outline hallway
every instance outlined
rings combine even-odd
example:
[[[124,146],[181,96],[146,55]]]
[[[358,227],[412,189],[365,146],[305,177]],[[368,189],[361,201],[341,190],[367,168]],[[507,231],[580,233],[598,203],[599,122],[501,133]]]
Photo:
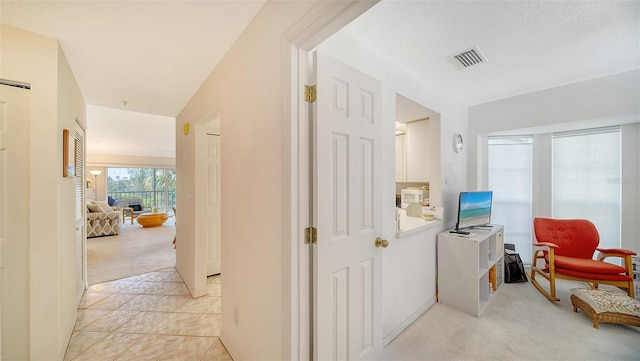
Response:
[[[162,270],[91,286],[86,290],[78,309],[78,318],[64,360],[173,360],[196,361],[232,360],[219,340],[221,303],[221,279],[219,275],[208,277],[208,294],[202,298],[192,299],[180,276],[173,267]]]

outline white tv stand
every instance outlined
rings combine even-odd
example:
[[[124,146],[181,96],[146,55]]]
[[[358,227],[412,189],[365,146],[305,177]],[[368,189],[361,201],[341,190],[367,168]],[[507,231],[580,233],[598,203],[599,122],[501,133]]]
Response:
[[[472,233],[468,235],[461,235],[447,231],[439,234],[437,248],[438,288],[437,293],[439,302],[475,316],[479,316],[489,303],[493,294],[502,286],[504,278],[503,243],[503,225],[492,225],[492,227],[481,227],[467,230]],[[495,292],[490,282],[490,270],[495,271]]]

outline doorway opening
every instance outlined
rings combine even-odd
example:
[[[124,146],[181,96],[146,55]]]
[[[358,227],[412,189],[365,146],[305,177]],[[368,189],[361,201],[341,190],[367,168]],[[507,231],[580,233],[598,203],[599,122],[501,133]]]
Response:
[[[376,248],[375,252],[382,252],[386,271],[387,264],[401,264],[394,268],[391,273],[407,275],[416,284],[421,284],[420,291],[409,295],[396,307],[384,307],[376,317],[385,319],[379,328],[366,326],[371,333],[369,340],[374,340],[372,344],[366,344],[376,349],[381,349],[428,308],[435,303],[435,235],[443,229],[442,223],[426,231],[425,238],[430,241],[415,244],[407,247],[412,242],[403,240],[404,246],[396,240],[395,209],[390,200],[396,194],[395,164],[395,135],[396,105],[401,97],[419,104],[434,104],[432,93],[422,91],[421,86],[415,86],[415,78],[407,80],[407,73],[401,70],[385,72],[378,69],[389,69],[382,63],[388,58],[373,56],[357,56],[349,53],[351,48],[367,48],[363,44],[354,42],[347,33],[341,34],[339,29],[350,21],[342,20],[341,25],[335,25],[324,40],[310,47],[293,47],[293,53],[297,55],[294,64],[304,80],[297,81],[300,85],[306,81],[305,71],[308,67],[309,52],[317,50],[357,70],[381,81],[384,85],[384,90],[379,99],[383,108],[382,117],[376,121],[382,121],[385,134],[381,140],[383,153],[381,178],[382,186],[381,195],[385,200],[380,210],[383,224],[382,231],[379,237],[389,242],[389,247],[402,247],[401,253],[408,255],[395,260],[399,262],[386,261],[387,256],[381,248]],[[301,291],[303,298],[292,300],[292,318],[302,320],[295,326],[304,331],[305,326],[310,329],[308,341],[301,338],[297,345],[292,345],[292,354],[302,354],[306,351],[313,352],[322,348],[317,322],[325,318],[332,319],[331,315],[318,315],[315,310],[304,302],[304,297],[308,297],[310,305],[323,304],[318,298],[319,291],[313,286],[314,274],[308,270],[317,267],[311,260],[315,260],[321,252],[316,245],[310,248],[297,246],[295,238],[292,241],[292,248],[298,251],[291,264],[301,271],[291,277],[298,282],[295,289]],[[441,134],[441,125],[440,112],[434,110],[438,106],[430,105],[425,107],[430,113],[413,121],[428,117],[430,121],[421,124],[428,124],[428,140],[424,143],[425,147],[418,151],[427,153],[422,163],[429,163],[424,169],[418,171],[419,177],[428,182],[430,187],[430,204],[442,207]],[[317,195],[307,203],[304,198],[319,185],[311,175],[298,182],[297,205],[300,209],[299,220],[313,219],[312,225],[317,226],[313,222],[326,215],[314,213],[318,211],[314,202],[321,202]],[[292,159],[292,164],[302,164],[300,172],[306,172],[307,165],[311,174],[319,171],[313,162],[321,156],[315,152],[333,152],[319,147],[313,150],[312,154],[301,153]],[[316,129],[324,121],[318,117],[317,124],[307,120],[304,116],[294,113],[292,119],[301,119],[299,123],[293,125],[299,138],[293,140],[304,144],[310,130]],[[311,75],[308,79],[307,85],[317,85],[317,99],[321,98],[323,90],[328,88],[338,94],[344,89],[345,95],[350,87],[341,77],[333,77],[341,80],[325,86],[320,86],[320,80]],[[367,148],[360,140],[348,140],[342,141],[339,136],[347,133],[336,130],[330,140],[323,145],[333,149],[347,149],[347,143],[359,141],[364,153]],[[426,255],[421,261],[419,274],[407,272],[408,265],[414,265],[411,255],[421,253]],[[292,91],[292,102],[298,101],[302,110],[306,105],[299,94],[304,94],[303,89],[297,88]],[[384,277],[372,287],[393,286]],[[369,172],[367,166],[357,167],[346,167],[347,172],[356,172],[356,168]],[[349,104],[346,100],[342,103],[333,94],[330,98],[338,104]],[[407,303],[420,306],[408,313]],[[318,234],[330,232],[335,229],[317,229]],[[357,112],[363,108],[349,106],[352,111]],[[339,330],[335,329],[335,339],[340,339]],[[309,143],[318,142],[318,138],[312,137]],[[318,99],[311,108],[320,107]],[[359,353],[358,358],[368,358],[363,353]],[[340,350],[345,351],[345,345],[338,345]],[[354,187],[345,187],[347,194]],[[361,14],[367,9],[360,9],[356,16]],[[334,274],[336,283],[340,278],[338,274]],[[383,304],[398,304],[384,300]],[[348,358],[356,357],[348,351]],[[370,307],[365,310],[375,310],[375,305]],[[361,164],[350,161],[343,164]],[[310,159],[308,165],[301,160]],[[318,245],[323,244],[322,240],[318,238]],[[339,213],[328,212],[334,216]],[[356,189],[368,189],[364,186]],[[302,238],[297,243],[303,244]],[[412,86],[404,86],[411,82]],[[306,144],[310,149],[312,144]],[[359,231],[351,227],[352,231]]]
[[[86,170],[84,179],[86,203],[84,215],[88,226],[84,259],[87,265],[86,284],[91,285],[175,266],[175,250],[172,242],[175,236],[175,201],[176,197],[175,146],[175,118],[91,105],[86,106],[87,125],[85,162]],[[145,218],[154,222],[139,223],[141,213]],[[101,204],[104,209],[95,209],[96,204]]]

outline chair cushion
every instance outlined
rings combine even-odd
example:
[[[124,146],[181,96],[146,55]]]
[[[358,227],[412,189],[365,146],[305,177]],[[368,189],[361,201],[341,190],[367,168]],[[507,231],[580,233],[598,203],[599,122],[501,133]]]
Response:
[[[559,246],[555,251],[556,255],[570,256],[587,259],[591,259],[599,242],[599,235],[595,226],[590,221],[582,219],[566,219],[534,218],[534,231],[537,242],[546,242],[555,244]]]
[[[99,209],[98,205],[92,203],[88,203],[87,206],[88,210],[91,212],[100,212],[100,207]]]
[[[554,256],[556,268],[560,268],[565,269],[578,271],[582,273],[586,273],[605,274],[609,275],[614,274],[621,274],[626,272],[625,268],[606,262],[589,259],[578,258],[562,256]]]
[[[142,199],[139,197],[131,197],[127,198],[123,198],[122,200],[123,204],[123,207],[131,207],[131,205],[137,204],[141,205],[142,203]]]
[[[119,212],[113,211],[109,212],[94,212],[87,214],[87,220],[93,221],[94,220],[101,220],[118,219],[119,221]]]
[[[107,201],[92,201],[93,204],[97,205],[101,212],[110,212],[114,210],[108,205]]]
[[[626,294],[618,292],[599,289],[571,288],[571,293],[591,306],[595,313],[599,314],[605,312],[617,313],[640,317],[640,301],[637,300],[630,297]]]
[[[609,274],[593,273],[581,272],[573,270],[560,268],[556,268],[556,274],[562,274],[582,279],[588,279],[596,281],[598,280],[607,281],[619,281],[628,282],[633,279],[625,274]]]

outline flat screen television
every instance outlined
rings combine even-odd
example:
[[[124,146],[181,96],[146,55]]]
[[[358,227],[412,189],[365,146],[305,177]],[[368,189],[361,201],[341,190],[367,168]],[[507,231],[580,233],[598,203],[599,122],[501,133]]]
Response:
[[[472,192],[461,192],[459,196],[459,200],[456,227],[456,231],[474,227],[489,225],[491,218],[492,196],[493,191],[474,191]]]

